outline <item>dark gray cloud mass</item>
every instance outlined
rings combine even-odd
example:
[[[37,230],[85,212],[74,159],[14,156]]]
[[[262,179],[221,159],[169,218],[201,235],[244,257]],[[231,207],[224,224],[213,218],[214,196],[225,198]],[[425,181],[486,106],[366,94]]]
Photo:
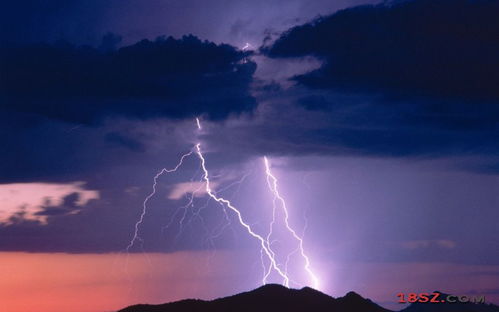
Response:
[[[290,29],[282,34],[277,40],[261,49],[268,57],[279,59],[315,57],[323,62],[318,69],[293,76],[297,91],[292,100],[310,112],[323,112],[320,118],[330,121],[329,126],[296,128],[297,146],[303,146],[303,152],[326,152],[383,156],[445,156],[498,155],[499,151],[496,139],[499,133],[499,69],[497,55],[499,55],[499,1],[431,0],[391,1],[376,5],[368,5],[349,8]]]
[[[2,74],[0,84],[0,94],[3,101],[2,109],[39,114],[52,118],[73,122],[89,124],[111,115],[120,115],[136,118],[159,117],[182,118],[204,114],[213,119],[222,119],[233,113],[252,110],[256,104],[249,92],[249,87],[256,64],[246,60],[249,52],[242,52],[229,45],[219,45],[199,39],[193,36],[185,36],[179,39],[170,38],[159,38],[154,41],[144,40],[130,46],[123,47],[116,51],[104,51],[87,46],[76,47],[66,43],[46,44],[12,45],[3,46],[0,52]]]
[[[431,95],[467,97],[482,99],[499,99],[498,83],[499,23],[497,16],[499,12],[499,2],[487,0],[420,0],[387,2],[379,5],[361,6],[343,10],[326,17],[321,17],[309,23],[295,27],[286,32],[264,51],[272,57],[293,57],[311,55],[324,59],[323,67],[295,78],[299,83],[312,87],[356,91],[383,91],[388,90],[399,96],[418,96]]]

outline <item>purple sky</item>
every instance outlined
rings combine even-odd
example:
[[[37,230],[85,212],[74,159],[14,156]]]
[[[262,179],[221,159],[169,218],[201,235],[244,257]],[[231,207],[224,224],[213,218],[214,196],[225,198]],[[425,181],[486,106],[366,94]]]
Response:
[[[433,7],[428,0],[362,7],[330,15],[341,9],[375,1],[196,1],[24,1],[0,4],[1,35],[1,67],[5,73],[0,81],[0,143],[3,147],[0,166],[0,252],[25,252],[86,254],[122,252],[129,243],[145,197],[151,192],[153,177],[162,168],[173,168],[180,157],[200,141],[217,194],[232,200],[255,231],[265,236],[271,217],[272,196],[265,181],[263,156],[268,156],[289,210],[291,224],[304,239],[304,245],[324,291],[337,297],[352,288],[392,308],[396,293],[403,291],[401,275],[414,290],[479,293],[498,303],[499,234],[499,144],[499,95],[494,87],[499,80],[494,56],[498,46],[493,12],[499,13],[497,2],[479,5],[440,0]],[[200,190],[193,195],[193,206],[182,210],[194,190],[203,189],[202,174],[195,154],[175,173],[159,177],[156,195],[148,201],[149,210],[138,231],[144,240],[143,251],[170,254],[181,251],[196,253],[224,252],[244,258],[248,273],[226,272],[229,283],[210,294],[187,289],[176,297],[144,296],[138,300],[162,301],[194,296],[214,297],[258,286],[261,281],[260,250],[230,212],[226,220],[222,207]],[[300,287],[309,283],[299,256],[288,268]],[[285,251],[294,248],[279,223],[276,231],[282,235],[274,248]],[[383,291],[373,290],[383,277],[375,274],[379,268],[388,271]],[[201,116],[202,132],[196,129],[195,116]],[[459,16],[467,28],[451,24]],[[420,20],[421,13],[430,14],[428,20]],[[166,273],[161,276],[166,284],[171,282]],[[280,282],[275,272],[269,280]],[[131,253],[142,251],[134,244]],[[249,42],[251,51],[241,50]]]

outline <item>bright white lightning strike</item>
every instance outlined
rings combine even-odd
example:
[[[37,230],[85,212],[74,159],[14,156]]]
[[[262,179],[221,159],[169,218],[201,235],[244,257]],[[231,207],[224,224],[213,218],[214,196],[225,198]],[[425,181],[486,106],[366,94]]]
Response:
[[[304,269],[308,274],[312,282],[313,287],[318,290],[319,283],[318,279],[312,271],[310,267],[310,262],[309,258],[306,254],[303,247],[303,240],[289,224],[289,214],[287,208],[286,203],[284,199],[280,194],[278,190],[278,181],[276,177],[272,174],[270,167],[269,161],[266,156],[264,158],[265,170],[267,178],[268,185],[270,190],[274,195],[273,206],[273,214],[275,217],[275,208],[276,210],[275,199],[277,199],[281,203],[281,207],[284,213],[284,222],[287,229],[298,242],[298,246],[300,253],[303,258],[305,262]],[[271,231],[267,237],[268,240],[270,237]],[[271,229],[272,231],[272,222],[271,224]]]
[[[270,167],[269,160],[264,156],[266,178],[269,189],[274,196],[273,201],[273,212],[268,234],[265,238],[253,231],[250,225],[245,222],[240,211],[228,200],[217,195],[215,191],[212,189],[209,172],[206,166],[206,161],[201,149],[201,143],[197,143],[194,149],[187,153],[182,155],[177,165],[171,169],[164,168],[155,175],[153,180],[152,191],[144,200],[142,212],[139,219],[136,223],[133,237],[128,245],[126,249],[127,253],[137,242],[143,243],[143,239],[140,237],[139,232],[140,227],[143,222],[147,212],[147,202],[155,195],[159,177],[164,174],[175,172],[182,166],[184,159],[194,153],[198,156],[203,174],[202,179],[207,196],[222,206],[227,224],[230,225],[230,220],[226,210],[226,207],[235,213],[240,224],[247,232],[251,236],[259,242],[263,271],[263,276],[262,283],[266,284],[270,275],[274,270],[283,280],[283,284],[288,287],[291,280],[288,274],[288,264],[292,255],[299,252],[305,263],[304,269],[308,274],[314,288],[318,288],[318,279],[311,270],[309,257],[306,254],[303,247],[303,240],[289,224],[289,215],[285,201],[278,191],[278,184],[277,179],[272,173]],[[284,213],[284,222],[287,229],[298,243],[298,247],[287,255],[284,269],[281,268],[276,259],[277,255],[272,248],[271,236],[273,235],[273,227],[276,220],[277,200]],[[187,205],[183,207],[184,211],[180,224],[184,221],[188,207],[193,205],[194,194],[196,192],[200,190],[201,186],[193,193]],[[196,117],[196,123],[198,131],[202,130],[200,119]],[[264,255],[269,261],[269,267],[265,268]],[[195,215],[199,217],[199,213],[204,207],[199,209]],[[242,182],[246,176],[238,183]],[[248,43],[245,48],[249,47]]]
[[[147,212],[147,202],[155,195],[156,191],[157,181],[160,176],[166,173],[171,173],[177,171],[183,163],[184,159],[189,156],[194,152],[192,151],[182,155],[178,164],[172,169],[168,169],[164,168],[157,173],[154,177],[153,181],[152,191],[145,199],[143,203],[143,209],[139,219],[136,223],[135,226],[134,236],[133,237],[126,249],[127,253],[133,247],[136,241],[144,242],[141,237],[140,239],[139,232],[139,228],[142,223]]]
[[[205,164],[205,159],[203,155],[200,146],[199,142],[196,146],[196,152],[201,162],[201,167],[204,173],[203,178],[205,180],[206,190],[207,194],[214,200],[225,205],[234,212],[235,212],[238,218],[239,223],[244,227],[251,236],[255,238],[260,242],[261,248],[268,258],[270,260],[272,268],[284,279],[284,285],[289,288],[289,277],[278,266],[273,253],[267,246],[267,241],[261,236],[254,232],[248,224],[244,222],[240,211],[235,207],[234,207],[230,201],[221,197],[216,196],[212,190],[210,186],[209,172],[208,171]],[[263,279],[262,283],[267,283]]]

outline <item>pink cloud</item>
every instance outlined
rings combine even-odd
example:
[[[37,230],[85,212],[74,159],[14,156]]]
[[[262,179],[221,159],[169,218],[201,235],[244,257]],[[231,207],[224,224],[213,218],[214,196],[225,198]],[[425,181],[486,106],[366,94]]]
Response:
[[[47,224],[47,216],[38,214],[44,210],[44,207],[51,206],[58,206],[63,204],[64,198],[69,195],[74,193],[78,194],[78,198],[75,203],[79,207],[85,206],[90,200],[99,198],[99,192],[97,191],[84,189],[85,182],[75,182],[63,184],[49,183],[24,183],[0,184],[0,224],[11,224],[14,216],[23,220],[36,221],[42,224]],[[77,213],[77,210],[71,213]]]

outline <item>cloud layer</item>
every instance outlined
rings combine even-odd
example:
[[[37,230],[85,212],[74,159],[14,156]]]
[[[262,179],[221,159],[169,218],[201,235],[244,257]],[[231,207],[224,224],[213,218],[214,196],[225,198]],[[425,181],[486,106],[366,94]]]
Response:
[[[64,42],[53,44],[8,45],[0,49],[0,64],[2,71],[0,86],[0,96],[5,102],[4,109],[38,114],[66,121],[89,124],[97,122],[105,117],[118,115],[139,118],[159,117],[182,118],[205,114],[213,119],[225,119],[229,114],[252,110],[257,104],[249,92],[249,87],[256,65],[246,59],[249,53],[238,50],[231,46],[203,41],[193,36],[185,36],[180,39],[168,38],[159,38],[154,41],[144,40],[130,46],[123,47],[116,51],[108,51],[117,40],[103,40],[108,43],[99,49],[86,46],[76,47]]]
[[[306,115],[296,110],[279,117],[296,121],[293,132],[286,131],[281,137],[294,143],[293,152],[298,153],[325,153],[393,157],[466,157],[480,155],[482,159],[470,166],[481,172],[497,172],[497,160],[492,160],[499,152],[496,138],[499,133],[499,74],[498,67],[499,43],[498,1],[434,0],[412,0],[408,1],[386,1],[381,4],[352,7],[292,28],[282,34],[278,39],[262,48],[262,52],[269,57],[281,60],[314,57],[322,62],[321,67],[290,77],[295,84],[292,89],[274,96],[286,99],[311,113]],[[282,150],[290,145],[278,143],[269,146]],[[266,123],[265,127],[276,128],[275,124]],[[311,121],[299,116],[307,116]]]
[[[48,216],[57,215],[68,215],[78,213],[82,207],[86,205],[90,200],[99,198],[99,192],[84,189],[84,182],[75,182],[66,184],[44,183],[24,183],[0,184],[0,225],[10,225],[14,223],[28,221],[34,221],[46,225]]]
[[[325,61],[320,69],[294,77],[299,83],[316,88],[334,88],[342,90],[377,92],[389,90],[396,95],[424,96],[429,95],[470,97],[482,99],[499,99],[499,77],[497,56],[499,52],[499,21],[496,16],[499,11],[499,2],[484,0],[473,1],[459,0],[420,0],[416,1],[395,1],[373,6],[360,6],[340,11],[330,16],[319,18],[307,24],[295,27],[286,32],[265,51],[272,57],[296,57],[312,55]]]

